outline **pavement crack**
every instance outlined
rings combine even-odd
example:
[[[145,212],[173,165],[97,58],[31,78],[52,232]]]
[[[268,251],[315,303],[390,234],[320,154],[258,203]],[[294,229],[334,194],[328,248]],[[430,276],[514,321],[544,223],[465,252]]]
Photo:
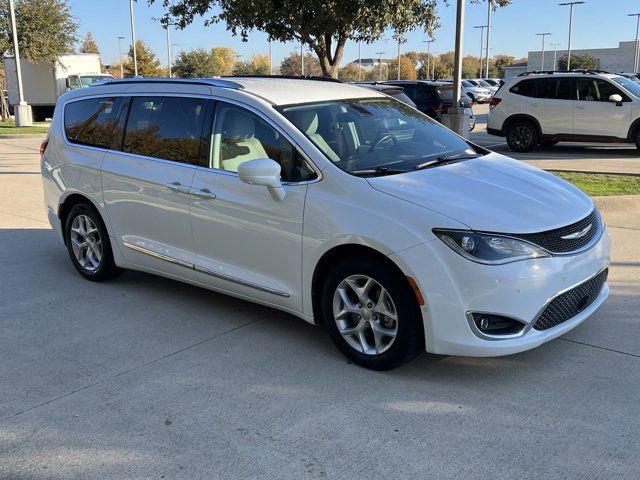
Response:
[[[560,340],[572,343],[603,350],[624,355],[637,358],[640,358],[640,355],[609,348],[592,344],[587,343],[569,339],[565,338],[558,338]]]
[[[253,320],[200,341],[162,356],[102,379],[90,384],[63,394],[5,417],[0,420],[2,422],[18,416],[33,410],[86,390],[111,380],[122,376],[147,366],[151,365],[208,342],[256,323],[268,316],[268,313]]]

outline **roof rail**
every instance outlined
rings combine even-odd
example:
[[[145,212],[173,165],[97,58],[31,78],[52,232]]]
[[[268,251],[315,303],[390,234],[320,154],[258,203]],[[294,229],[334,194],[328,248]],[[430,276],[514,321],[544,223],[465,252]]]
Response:
[[[335,78],[330,77],[316,76],[311,76],[282,75],[254,75],[248,74],[246,75],[234,75],[219,77],[224,79],[226,78],[231,79],[235,78],[240,79],[244,78],[249,79],[255,78],[276,79],[289,79],[304,80],[321,81],[337,83],[345,83],[340,80]]]
[[[608,74],[611,72],[600,70],[577,69],[573,69],[568,71],[566,70],[537,70],[525,72],[517,75],[519,77],[523,77],[531,75],[536,75],[549,74],[547,75],[556,74],[578,73],[587,74]]]
[[[244,87],[236,82],[218,77],[204,78],[160,78],[130,77],[132,78],[112,79],[100,80],[93,83],[89,86],[119,85],[126,84],[181,84],[202,85],[220,87],[235,89],[241,89]]]

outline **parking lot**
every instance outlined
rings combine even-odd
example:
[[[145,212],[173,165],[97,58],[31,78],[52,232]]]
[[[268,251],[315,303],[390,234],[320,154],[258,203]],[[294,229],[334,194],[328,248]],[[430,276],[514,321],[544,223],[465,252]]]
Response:
[[[0,148],[0,479],[284,478],[629,479],[640,478],[640,256],[640,216],[637,211],[604,212],[614,244],[610,277],[611,297],[593,317],[567,335],[529,352],[508,357],[480,359],[423,355],[401,369],[380,373],[350,365],[334,348],[324,330],[280,312],[147,274],[129,272],[107,284],[86,282],[75,272],[62,246],[45,221],[39,172],[38,139],[1,139]],[[640,173],[640,161],[636,149],[559,146],[517,157],[544,167],[555,157],[554,166],[583,165],[599,172],[619,167]],[[471,138],[509,155],[501,139],[478,131]]]

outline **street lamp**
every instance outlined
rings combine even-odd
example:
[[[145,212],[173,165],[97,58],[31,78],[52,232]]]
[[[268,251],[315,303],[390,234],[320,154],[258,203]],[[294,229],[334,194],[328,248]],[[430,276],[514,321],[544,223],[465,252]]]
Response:
[[[13,0],[9,0],[9,7],[12,32],[12,37],[14,52],[14,57],[16,69],[19,103],[15,109],[15,123],[16,127],[27,126],[31,126],[33,122],[32,123],[31,107],[25,102],[24,97],[20,59],[15,13]]]
[[[376,52],[376,56],[377,54],[379,57],[379,71],[380,81],[383,81],[383,76],[382,59],[382,55],[386,53],[387,52]]]
[[[480,26],[475,26],[472,28],[476,29],[480,29],[481,33],[480,44],[480,60],[479,77],[482,77],[483,73],[483,47],[484,29],[487,28],[487,25],[478,25]]]
[[[130,20],[131,26],[132,48],[133,52],[134,72],[134,76],[138,76],[137,60],[136,45],[136,41],[134,21],[134,0],[130,0]]]
[[[557,61],[556,63],[557,55],[557,48],[559,44],[559,43],[556,42],[551,44],[554,46],[554,51],[553,70],[555,71],[557,68]]]
[[[543,33],[537,33],[536,36],[541,36],[542,38],[542,43],[541,62],[541,70],[544,70],[544,64],[545,44],[545,40],[546,36],[551,35],[551,32],[545,32]]]
[[[586,1],[574,1],[570,2],[566,2],[557,4],[560,6],[570,6],[569,25],[568,45],[567,54],[567,71],[570,70],[571,50],[572,22],[573,10],[574,5],[584,4]]]
[[[358,41],[358,81],[360,81],[362,80],[361,75],[362,68],[361,53],[361,41]]]
[[[301,51],[301,75],[304,76],[304,43],[301,41],[300,47]]]
[[[166,27],[166,38],[167,50],[168,72],[168,77],[172,79],[172,56],[170,36],[170,29],[171,23],[167,22]]]
[[[123,65],[122,54],[121,41],[126,37],[122,36],[118,36],[118,44],[119,56],[120,68],[121,78],[124,78]]]
[[[434,42],[435,40],[431,38],[430,40],[426,40],[422,42],[427,44],[427,79],[430,79],[430,44]]]
[[[269,74],[272,75],[273,75],[273,71],[272,54],[272,40],[273,39],[269,38]]]
[[[636,36],[635,41],[634,60],[634,64],[633,71],[634,73],[638,72],[638,49],[639,51],[638,44],[639,39],[640,19],[640,13],[634,13],[632,14],[628,14],[628,16],[633,17],[633,16],[637,17]]]
[[[490,63],[489,59],[490,49],[490,43],[491,21],[491,14],[492,0],[487,0],[488,5],[487,8],[487,19],[486,26],[487,30],[486,43],[486,64],[485,66],[486,70],[485,74],[485,78],[489,78],[489,69]]]

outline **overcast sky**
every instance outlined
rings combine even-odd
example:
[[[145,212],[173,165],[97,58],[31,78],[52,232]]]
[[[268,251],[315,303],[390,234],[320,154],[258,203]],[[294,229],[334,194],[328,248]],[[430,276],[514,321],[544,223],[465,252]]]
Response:
[[[553,32],[547,39],[547,48],[552,49],[552,42],[559,42],[559,49],[566,48],[568,33],[568,7],[558,6],[559,0],[513,0],[513,5],[493,13],[492,20],[491,54],[509,54],[518,58],[526,56],[529,50],[540,50],[542,40],[534,34],[540,32]],[[616,47],[619,41],[634,40],[636,27],[635,18],[627,17],[628,13],[640,12],[639,0],[586,0],[586,4],[574,8],[574,30],[572,48]],[[129,0],[71,0],[71,10],[79,24],[80,36],[92,31],[106,64],[118,60],[118,35],[124,36],[123,54],[130,43]],[[174,55],[179,51],[201,47],[208,48],[220,45],[230,46],[246,59],[255,53],[268,54],[268,44],[265,34],[252,32],[248,43],[243,43],[239,37],[233,37],[222,23],[206,28],[200,19],[193,24],[182,31],[171,31]],[[165,32],[154,18],[162,17],[161,1],[150,7],[145,0],[139,0],[135,6],[136,35],[151,46],[163,63],[167,61]],[[480,31],[472,26],[486,24],[486,0],[479,4],[467,2],[464,41],[465,54],[480,55]],[[435,42],[431,45],[432,52],[452,51],[455,33],[455,0],[450,0],[448,8],[442,0],[440,11],[442,27],[435,32]],[[389,32],[386,39],[362,47],[362,58],[374,56],[375,52],[385,51],[387,57],[396,56],[397,47]],[[426,39],[424,32],[416,31],[409,34],[407,43],[402,46],[403,51],[427,49],[421,41]],[[294,44],[274,43],[274,63],[278,63],[293,50]],[[351,42],[346,47],[343,64],[357,58],[357,45]]]

